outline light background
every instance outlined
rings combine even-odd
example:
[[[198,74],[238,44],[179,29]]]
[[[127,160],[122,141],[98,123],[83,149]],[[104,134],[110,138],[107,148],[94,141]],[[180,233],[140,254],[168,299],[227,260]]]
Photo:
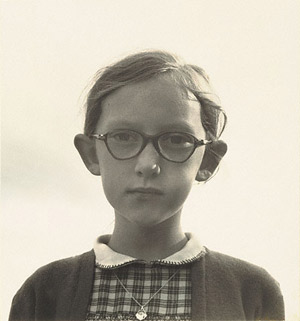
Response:
[[[153,48],[165,49],[179,54],[188,62],[200,65],[208,72],[228,114],[229,124],[223,137],[229,145],[229,150],[218,174],[205,186],[195,185],[184,209],[183,223],[187,231],[193,231],[208,247],[246,260],[266,268],[280,283],[285,298],[287,320],[299,320],[299,119],[299,1],[240,0],[200,1],[128,1],[26,1],[2,1],[1,19],[2,55],[1,59],[2,89],[2,176],[1,269],[1,320],[6,320],[13,295],[29,275],[42,265],[57,259],[81,253],[90,249],[97,235],[111,232],[113,212],[104,197],[99,178],[91,175],[84,167],[72,143],[74,134],[82,132],[85,89],[95,72],[104,65],[138,49]]]

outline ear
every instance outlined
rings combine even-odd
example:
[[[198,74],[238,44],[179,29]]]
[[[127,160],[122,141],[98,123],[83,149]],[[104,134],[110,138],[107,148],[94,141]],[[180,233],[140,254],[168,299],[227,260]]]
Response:
[[[221,160],[226,153],[227,151],[227,146],[225,142],[220,140],[219,141],[215,141],[210,144],[206,145],[206,149],[203,158],[201,165],[196,177],[196,180],[200,182],[208,180],[213,174],[216,170]]]
[[[100,169],[96,152],[94,139],[93,140],[87,136],[82,134],[79,134],[75,136],[74,140],[74,144],[80,155],[85,165],[90,172],[94,175],[100,176]]]

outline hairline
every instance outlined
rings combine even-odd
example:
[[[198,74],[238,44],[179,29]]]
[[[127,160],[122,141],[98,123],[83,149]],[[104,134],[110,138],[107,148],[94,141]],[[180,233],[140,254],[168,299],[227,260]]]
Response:
[[[215,95],[207,75],[203,69],[197,66],[183,63],[177,56],[163,52],[158,51],[156,52],[148,52],[149,56],[144,52],[134,55],[126,57],[118,62],[100,70],[96,75],[96,80],[89,93],[86,105],[86,118],[84,130],[86,135],[92,134],[95,129],[101,115],[102,104],[105,98],[119,89],[129,85],[168,75],[173,82],[189,97],[190,92],[194,96],[199,103],[201,117],[200,121],[204,127],[206,133],[218,139],[224,130],[227,118],[225,112],[216,101],[217,94]],[[216,116],[216,123],[207,122],[207,112],[210,113],[205,107],[212,109],[211,113],[220,112],[224,117],[221,127],[220,116]],[[144,58],[149,60],[154,59],[151,65],[142,64]],[[201,90],[202,85],[199,76],[205,83],[204,87],[210,90],[206,92]],[[136,67],[131,69],[131,64],[136,64]],[[157,54],[168,55],[158,57]],[[203,113],[203,104],[206,110]],[[162,60],[157,62],[157,58]],[[213,133],[210,129],[213,128]]]

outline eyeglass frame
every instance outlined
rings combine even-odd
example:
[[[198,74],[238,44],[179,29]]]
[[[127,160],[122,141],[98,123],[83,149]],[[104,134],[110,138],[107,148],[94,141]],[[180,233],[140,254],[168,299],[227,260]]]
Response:
[[[198,147],[207,145],[212,143],[214,141],[210,140],[202,139],[200,140],[191,134],[183,132],[177,131],[170,131],[162,132],[158,134],[154,135],[148,135],[134,130],[124,129],[118,129],[105,133],[107,134],[93,134],[89,135],[90,138],[94,138],[101,141],[104,141],[107,148],[112,157],[118,160],[128,160],[133,158],[137,156],[142,153],[142,152],[150,141],[158,154],[163,158],[171,162],[178,163],[183,163],[187,161],[193,154]],[[194,142],[194,147],[190,153],[190,154],[185,160],[181,161],[177,161],[171,160],[164,156],[161,151],[158,142],[159,138],[164,135],[169,134],[177,134],[175,133],[187,135],[192,138]],[[120,158],[115,156],[108,145],[107,140],[108,135],[118,130],[122,130],[137,133],[142,137],[143,141],[139,151],[135,155],[125,158]]]

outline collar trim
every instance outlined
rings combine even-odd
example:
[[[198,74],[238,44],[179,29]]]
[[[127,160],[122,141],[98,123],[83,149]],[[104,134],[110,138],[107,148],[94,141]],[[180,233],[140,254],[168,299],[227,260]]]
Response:
[[[191,263],[203,257],[206,253],[205,247],[200,244],[193,234],[189,233],[185,233],[188,240],[186,244],[182,249],[177,252],[166,258],[153,261],[149,262],[129,256],[119,253],[114,251],[107,245],[110,239],[111,235],[103,235],[97,238],[94,246],[94,250],[96,258],[96,264],[99,268],[106,269],[113,269],[121,267],[130,264],[134,263],[166,265],[171,265],[176,266]]]

